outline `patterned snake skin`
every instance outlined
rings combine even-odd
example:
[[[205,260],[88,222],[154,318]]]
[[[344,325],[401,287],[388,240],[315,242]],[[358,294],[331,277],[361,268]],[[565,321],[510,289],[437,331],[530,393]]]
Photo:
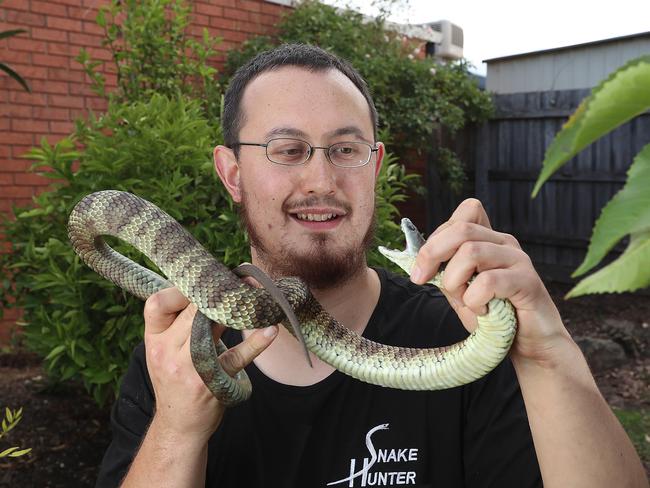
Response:
[[[226,350],[221,342],[215,345],[211,332],[211,321],[236,329],[257,328],[282,323],[294,336],[285,314],[267,289],[251,287],[216,260],[186,231],[174,219],[154,205],[132,194],[110,190],[89,194],[77,204],[69,216],[68,233],[74,249],[85,263],[104,277],[143,300],[161,289],[175,286],[200,309],[192,326],[191,353],[195,368],[212,393],[226,405],[234,405],[248,398],[251,392],[250,382],[243,371],[232,378],[223,371],[217,356]],[[307,348],[319,358],[342,372],[368,383],[400,389],[429,390],[449,388],[472,382],[490,372],[507,354],[516,332],[516,322],[513,308],[508,301],[494,299],[488,304],[489,313],[478,318],[479,326],[466,340],[446,347],[427,349],[404,348],[379,344],[361,337],[338,323],[323,310],[302,281],[296,278],[284,278],[274,282],[286,298],[298,319]],[[149,257],[167,276],[167,280],[116,252],[103,241],[102,235],[112,235],[129,243]],[[382,252],[408,272],[418,249],[399,252],[380,248]],[[441,272],[430,282],[440,287]]]

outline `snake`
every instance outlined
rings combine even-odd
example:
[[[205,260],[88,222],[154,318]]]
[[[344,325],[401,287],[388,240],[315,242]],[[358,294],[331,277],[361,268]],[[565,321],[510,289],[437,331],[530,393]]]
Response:
[[[103,190],[86,195],[73,207],[68,220],[68,235],[73,248],[83,262],[100,275],[142,300],[163,289],[176,286],[197,308],[190,335],[190,353],[195,369],[212,394],[226,407],[243,402],[251,396],[252,386],[244,369],[231,376],[224,371],[218,357],[228,349],[221,341],[213,339],[212,328],[214,323],[238,330],[257,328],[281,324],[309,351],[321,360],[343,373],[364,382],[389,388],[424,391],[452,388],[470,383],[484,376],[497,366],[507,354],[516,334],[517,322],[514,308],[508,300],[493,297],[487,305],[487,314],[477,316],[477,327],[463,340],[457,343],[433,348],[410,348],[377,343],[358,334],[336,321],[316,300],[305,283],[299,277],[284,277],[273,280],[252,265],[231,270],[212,256],[182,225],[154,204],[129,192],[114,190]],[[379,251],[407,273],[411,271],[420,248],[426,241],[409,219],[402,219],[401,227],[406,239],[406,249],[400,251],[380,246]],[[113,236],[135,247],[160,269],[164,277],[122,255],[107,244],[105,236]],[[444,267],[428,283],[443,290]],[[250,274],[263,285],[255,287],[241,278]]]

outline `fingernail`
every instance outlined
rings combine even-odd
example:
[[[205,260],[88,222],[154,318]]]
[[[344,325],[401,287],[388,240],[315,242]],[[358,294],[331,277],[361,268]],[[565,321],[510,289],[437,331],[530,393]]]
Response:
[[[268,338],[272,338],[273,337],[277,334],[278,330],[277,326],[270,326],[266,328],[265,328],[263,332],[263,335]]]
[[[421,284],[421,282],[423,282],[424,275],[421,269],[416,265],[412,268],[410,276],[411,281],[417,284]]]

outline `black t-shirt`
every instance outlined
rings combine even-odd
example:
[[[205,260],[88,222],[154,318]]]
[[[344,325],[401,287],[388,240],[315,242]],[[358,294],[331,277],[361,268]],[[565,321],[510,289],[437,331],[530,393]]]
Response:
[[[506,359],[492,372],[482,379],[465,386],[439,391],[415,392],[397,390],[366,384],[336,371],[320,382],[306,387],[284,385],[266,377],[253,363],[246,369],[254,388],[250,400],[227,411],[220,426],[209,441],[206,487],[354,487],[377,486],[452,487],[520,487],[541,486],[541,478],[520,389],[510,360]],[[466,338],[467,333],[441,293],[434,288],[414,285],[406,278],[378,269],[381,285],[380,299],[364,332],[368,339],[392,345],[415,347],[436,347],[450,344]],[[117,487],[138,449],[154,410],[154,394],[146,368],[144,348],[141,343],[135,350],[112,412],[113,440],[105,455],[96,487]],[[228,329],[222,338],[229,347],[241,341],[241,332]]]

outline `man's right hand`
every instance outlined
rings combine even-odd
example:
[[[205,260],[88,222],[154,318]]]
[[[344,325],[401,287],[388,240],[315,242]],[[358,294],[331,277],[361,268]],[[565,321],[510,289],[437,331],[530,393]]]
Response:
[[[154,294],[147,299],[144,310],[145,330],[144,337],[147,367],[153,386],[156,399],[156,410],[152,423],[156,423],[158,428],[166,431],[173,436],[192,436],[195,441],[206,442],[219,425],[225,409],[208,389],[194,368],[190,354],[190,338],[192,322],[197,308],[184,297],[177,288],[169,288]],[[268,328],[257,330],[241,343],[219,357],[225,371],[232,376],[244,368],[271,343],[277,334],[277,325]],[[218,340],[224,330],[224,326],[215,326],[213,330],[214,341]]]

